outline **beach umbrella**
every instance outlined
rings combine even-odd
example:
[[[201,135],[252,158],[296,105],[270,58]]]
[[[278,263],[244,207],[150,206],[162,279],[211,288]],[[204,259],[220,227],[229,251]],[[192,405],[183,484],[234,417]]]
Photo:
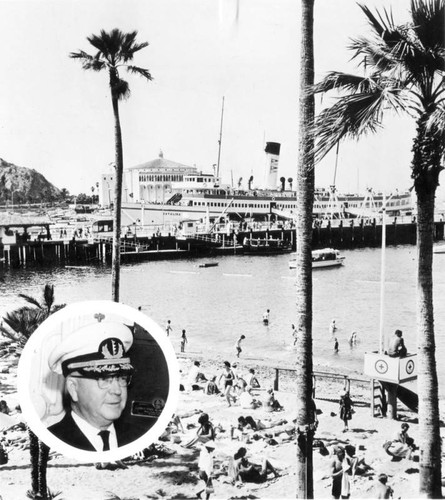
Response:
[[[5,430],[10,428],[22,422],[21,418],[17,418],[17,415],[9,415],[2,413],[0,413],[0,430]]]

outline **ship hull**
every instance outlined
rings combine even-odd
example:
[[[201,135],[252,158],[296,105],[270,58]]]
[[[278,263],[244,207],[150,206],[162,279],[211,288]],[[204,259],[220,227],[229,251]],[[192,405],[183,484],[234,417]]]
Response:
[[[296,196],[292,192],[278,193],[269,192],[265,197],[256,191],[242,195],[237,194],[224,196],[211,195],[193,196],[184,197],[179,204],[156,203],[122,202],[122,214],[123,224],[132,224],[139,220],[142,225],[178,225],[185,220],[215,220],[221,217],[225,217],[238,221],[248,218],[262,220],[267,220],[271,215],[292,220],[296,218]],[[372,200],[364,196],[352,195],[336,196],[335,206],[328,194],[315,196],[313,211],[314,218],[324,219],[343,218],[377,217],[381,211],[383,203],[383,197],[375,194]],[[404,215],[412,215],[414,208],[409,192],[392,197],[387,204],[386,213],[393,216]]]

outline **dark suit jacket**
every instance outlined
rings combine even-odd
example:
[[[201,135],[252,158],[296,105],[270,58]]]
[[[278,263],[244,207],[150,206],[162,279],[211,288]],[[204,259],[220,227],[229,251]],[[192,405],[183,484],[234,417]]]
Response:
[[[96,451],[96,450],[77,425],[71,415],[71,412],[67,412],[62,420],[50,426],[48,430],[54,434],[59,439],[63,441],[67,444],[81,450],[90,451]],[[128,444],[132,440],[127,439],[123,431],[117,422],[115,422],[115,426],[118,444],[119,447]]]

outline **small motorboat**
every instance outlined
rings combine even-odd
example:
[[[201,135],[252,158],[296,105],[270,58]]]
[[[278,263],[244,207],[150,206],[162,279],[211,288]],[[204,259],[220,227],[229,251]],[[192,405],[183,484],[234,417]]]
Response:
[[[199,268],[205,268],[214,267],[218,266],[219,263],[217,262],[208,262],[200,264],[199,263]]]
[[[312,268],[321,268],[334,267],[343,265],[345,257],[340,255],[340,253],[338,250],[330,248],[321,249],[312,251]],[[295,257],[289,261],[289,269],[295,269],[297,264]]]

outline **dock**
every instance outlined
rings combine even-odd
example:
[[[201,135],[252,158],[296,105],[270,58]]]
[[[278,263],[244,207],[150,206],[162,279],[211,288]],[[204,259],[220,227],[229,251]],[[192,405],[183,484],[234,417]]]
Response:
[[[269,238],[280,239],[289,243],[294,251],[296,246],[296,228],[282,227],[275,226],[253,230],[240,230],[236,228],[229,232],[217,232],[185,235],[161,234],[128,236],[121,239],[121,263],[156,260],[204,257],[222,255],[238,255],[243,253],[242,242],[247,238]],[[5,243],[0,240],[0,268],[6,266],[14,268],[38,265],[107,265],[111,263],[112,247],[112,237],[103,238],[41,239],[32,241],[19,235],[15,242]],[[329,221],[314,228],[312,245],[313,249],[329,247],[339,249],[349,249],[381,246],[382,226],[375,221],[367,224],[357,223],[352,219],[346,223],[331,224]],[[406,223],[394,220],[386,226],[386,243],[388,245],[416,244],[416,225],[414,221]],[[435,241],[444,240],[444,221],[435,221]]]

